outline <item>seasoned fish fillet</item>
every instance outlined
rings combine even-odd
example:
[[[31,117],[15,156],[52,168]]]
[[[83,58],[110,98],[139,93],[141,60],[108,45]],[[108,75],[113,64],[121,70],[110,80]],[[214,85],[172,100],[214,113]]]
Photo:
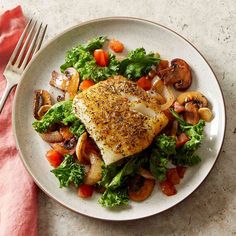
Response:
[[[100,150],[104,161],[107,165],[117,161],[125,157],[138,153],[149,146],[156,135],[165,127],[168,122],[168,120],[164,113],[159,110],[156,100],[145,92],[142,88],[138,87],[136,83],[129,80],[121,76],[117,76],[100,82],[77,95],[73,101],[73,108],[76,115],[84,124],[89,134],[93,138]]]

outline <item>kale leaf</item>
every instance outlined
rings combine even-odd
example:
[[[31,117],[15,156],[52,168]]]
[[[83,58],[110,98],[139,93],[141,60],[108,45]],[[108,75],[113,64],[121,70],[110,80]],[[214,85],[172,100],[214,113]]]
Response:
[[[64,187],[68,187],[70,183],[73,183],[77,188],[81,183],[82,185],[84,178],[85,174],[85,170],[84,167],[73,161],[73,156],[68,154],[64,156],[64,159],[60,166],[50,171],[58,178],[58,179],[60,183],[60,188]]]
[[[118,74],[120,62],[117,60],[113,54],[109,53],[109,65],[105,67],[101,67],[97,65],[93,55],[94,50],[101,48],[102,48],[106,40],[106,37],[101,36],[93,39],[89,41],[87,45],[83,45],[81,44],[67,52],[65,62],[60,68],[62,73],[63,72],[64,72],[66,68],[70,67],[74,67],[79,72],[81,80],[90,79],[91,79],[96,83],[103,80],[107,79],[107,78]]]
[[[66,125],[71,125],[70,128],[71,132],[78,138],[79,138],[81,134],[85,131],[85,127],[84,126],[81,122],[75,115],[73,112],[72,105],[72,101],[68,100],[69,101],[65,101],[59,102],[52,106],[48,111],[43,117],[41,120],[38,120],[34,121],[32,125],[37,132],[42,133],[47,132],[52,125],[59,123]]]
[[[103,194],[98,201],[103,207],[110,207],[108,208],[119,206],[124,206],[128,205],[129,198],[128,197],[127,188],[120,188],[118,189],[107,189]]]
[[[175,155],[176,153],[176,141],[174,137],[163,134],[156,137],[154,141],[156,145],[156,146],[159,150],[160,153],[167,156],[171,155]]]
[[[187,136],[188,136],[190,140],[185,143],[181,148],[177,149],[176,148],[177,154],[172,160],[173,164],[178,165],[185,165],[192,166],[198,164],[201,160],[201,158],[193,153],[199,148],[204,137],[203,133],[205,124],[205,120],[201,120],[195,125],[193,125],[189,124],[182,119],[173,109],[170,109],[171,112],[176,119],[179,123],[180,128],[181,132],[185,132]]]
[[[119,71],[121,75],[123,75],[129,79],[131,79],[135,80],[145,75],[147,75],[153,65],[155,65],[160,62],[160,58],[157,54],[151,53],[147,54],[144,48],[137,48],[129,53],[127,58],[121,61],[120,65],[120,69]]]

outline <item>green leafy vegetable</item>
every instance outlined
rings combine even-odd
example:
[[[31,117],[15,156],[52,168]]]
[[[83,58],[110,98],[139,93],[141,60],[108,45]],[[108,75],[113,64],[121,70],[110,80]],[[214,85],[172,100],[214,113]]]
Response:
[[[160,57],[152,53],[147,54],[144,48],[138,48],[129,53],[127,58],[121,61],[119,73],[130,79],[137,79],[143,76],[149,74],[147,73],[151,70],[151,66],[155,65],[160,62]]]
[[[162,156],[159,151],[155,148],[154,149],[153,147],[152,152],[150,159],[150,170],[154,177],[158,179],[160,181],[164,181],[166,178],[166,173],[168,169],[167,166],[168,162],[168,158],[166,156]]]
[[[176,154],[176,141],[174,137],[163,134],[156,137],[154,141],[160,152],[161,153],[164,155],[168,155],[167,156]]]
[[[70,127],[71,128],[69,128],[72,133],[78,138],[85,132],[85,127],[81,121],[77,119]]]
[[[112,188],[112,189],[120,187],[123,183],[125,179],[126,176],[135,174],[135,173],[143,163],[147,160],[145,155],[139,154],[129,160],[116,176],[114,177],[108,186],[108,188]]]
[[[84,132],[85,128],[83,124],[81,122],[75,115],[72,110],[72,101],[68,100],[70,101],[64,101],[56,103],[55,105],[51,107],[41,120],[37,120],[32,123],[34,124],[32,124],[36,131],[40,133],[47,132],[52,125],[59,123],[61,123],[65,125],[71,125],[70,129],[73,134],[78,138]]]
[[[65,158],[64,160],[60,165],[60,166],[50,171],[58,178],[58,179],[60,183],[60,188],[64,187],[68,187],[70,183],[72,183],[77,187],[81,184],[82,184],[84,179],[85,173],[84,167],[73,161],[73,156],[68,154],[63,157]]]
[[[105,163],[102,167],[102,178],[99,183],[99,185],[104,187],[107,188],[108,188],[109,185],[113,178],[116,176],[120,169],[120,168],[121,167],[116,164],[111,164],[107,166],[105,166]]]
[[[94,50],[101,48],[102,48],[103,44],[105,43],[106,39],[105,37],[98,37],[93,39],[86,45],[81,45],[81,44],[76,47],[72,48],[72,50],[68,51],[66,57],[65,62],[60,68],[62,73],[63,72],[64,72],[66,68],[70,67],[74,67],[80,74],[80,78],[83,80],[87,79],[91,79],[96,83],[107,78],[118,74],[120,62],[117,60],[113,54],[109,54],[109,65],[106,67],[101,67],[97,65],[93,55]]]
[[[99,201],[100,204],[104,207],[110,207],[123,206],[128,205],[129,197],[128,199],[127,188],[122,188],[120,189],[107,189],[100,198]]]
[[[173,115],[178,121],[180,125],[180,128],[181,132],[185,132],[187,136],[188,136],[190,140],[185,143],[180,149],[177,149],[177,154],[173,159],[173,163],[177,165],[185,165],[192,166],[200,162],[201,158],[193,153],[200,147],[202,140],[204,137],[203,133],[205,124],[205,120],[201,120],[197,123],[199,124],[193,125],[189,124],[182,119],[173,109],[169,109]]]

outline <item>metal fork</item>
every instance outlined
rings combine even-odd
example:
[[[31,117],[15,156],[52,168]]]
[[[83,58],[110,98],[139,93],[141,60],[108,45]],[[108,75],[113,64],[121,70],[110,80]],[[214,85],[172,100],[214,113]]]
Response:
[[[15,48],[5,69],[3,73],[7,83],[5,90],[0,101],[0,113],[1,113],[7,98],[12,88],[17,85],[20,80],[21,76],[27,65],[31,59],[40,48],[46,32],[47,25],[43,26],[42,22],[37,28],[37,21],[33,22],[31,18],[25,28]]]

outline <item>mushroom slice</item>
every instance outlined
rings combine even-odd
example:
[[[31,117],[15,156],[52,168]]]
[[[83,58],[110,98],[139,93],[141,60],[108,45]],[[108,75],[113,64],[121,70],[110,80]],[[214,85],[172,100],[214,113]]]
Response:
[[[208,101],[206,97],[201,93],[197,91],[189,91],[187,92],[181,93],[177,98],[176,100],[182,105],[191,101],[197,104],[198,104],[199,107],[207,107],[208,105]]]
[[[147,179],[154,179],[155,181],[155,178],[150,171],[147,170],[141,167],[140,168],[138,171],[138,174]]]
[[[185,110],[184,115],[183,115],[186,122],[191,124],[194,125],[198,123],[200,119],[200,117],[198,111],[199,108],[197,104],[193,102],[187,102],[185,105]]]
[[[87,132],[85,132],[79,137],[76,147],[76,154],[77,158],[81,164],[89,164],[89,158],[88,158],[86,153],[85,151],[87,143],[87,141],[88,137]]]
[[[95,153],[91,152],[89,155],[90,163],[91,164],[90,168],[85,177],[84,183],[89,185],[93,185],[97,183],[102,177],[102,165],[103,163],[101,158]]]
[[[129,185],[128,194],[130,199],[134,201],[140,202],[143,201],[148,198],[151,194],[154,188],[155,184],[155,180],[151,179],[146,179],[139,175],[137,175],[130,181]]]
[[[49,83],[50,85],[59,89],[63,91],[66,91],[67,89],[68,83],[68,79],[65,74],[59,73],[55,71],[53,71],[51,77],[51,79]]]
[[[189,88],[192,82],[192,77],[190,68],[188,64],[182,59],[176,58],[171,61],[171,66],[165,69],[159,71],[159,74],[164,83],[168,85],[173,85],[175,89],[180,90],[178,91],[183,91]]]
[[[41,118],[38,113],[41,107],[46,106],[44,105],[50,106],[52,105],[51,96],[46,90],[35,90],[34,105],[33,113],[36,120],[37,118],[37,120],[41,119]],[[40,113],[41,115],[41,112]]]
[[[201,119],[205,120],[207,122],[211,121],[213,116],[212,112],[209,108],[203,107],[204,108],[200,108],[198,111],[199,115],[200,115]]]
[[[67,68],[64,73],[65,73],[65,74],[69,81],[68,82],[67,87],[67,91],[69,94],[70,99],[73,99],[77,93],[78,92],[79,84],[80,81],[79,74],[75,68],[69,67],[71,68]]]
[[[44,116],[47,111],[53,106],[50,105],[43,105],[43,107],[42,105],[38,111],[38,115],[40,119]]]

